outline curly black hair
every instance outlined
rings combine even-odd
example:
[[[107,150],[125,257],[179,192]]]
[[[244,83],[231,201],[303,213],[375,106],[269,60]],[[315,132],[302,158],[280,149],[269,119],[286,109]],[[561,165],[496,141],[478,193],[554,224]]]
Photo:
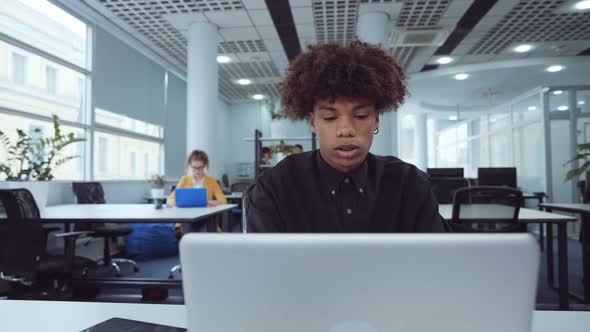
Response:
[[[375,103],[375,109],[381,113],[396,110],[403,103],[406,93],[406,77],[402,66],[382,49],[377,46],[356,40],[345,46],[333,43],[308,46],[306,52],[301,53],[288,67],[285,78],[279,87],[281,94],[282,111],[290,118],[294,120],[301,120],[307,118],[313,111],[314,103],[319,99],[342,97],[364,97]]]

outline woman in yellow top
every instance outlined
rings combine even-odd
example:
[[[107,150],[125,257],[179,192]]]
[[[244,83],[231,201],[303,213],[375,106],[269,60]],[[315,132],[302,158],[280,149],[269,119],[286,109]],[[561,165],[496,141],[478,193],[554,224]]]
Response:
[[[199,150],[193,150],[189,155],[186,162],[186,167],[191,175],[183,176],[176,185],[176,188],[205,188],[207,192],[207,200],[209,206],[215,206],[228,203],[220,187],[215,178],[208,175],[207,176],[205,171],[209,163],[207,154],[203,151]],[[175,206],[175,192],[173,191],[170,195],[168,201],[171,206]]]
[[[227,200],[215,178],[207,175],[205,171],[209,164],[209,160],[207,155],[204,151],[198,150],[193,150],[189,155],[186,161],[186,165],[187,173],[192,175],[183,176],[179,181],[175,188],[205,188],[207,192],[207,200],[209,206],[216,206],[222,204],[227,204]],[[175,192],[173,191],[168,198],[168,202],[170,206],[175,206]],[[174,228],[178,232],[181,224],[176,224]]]

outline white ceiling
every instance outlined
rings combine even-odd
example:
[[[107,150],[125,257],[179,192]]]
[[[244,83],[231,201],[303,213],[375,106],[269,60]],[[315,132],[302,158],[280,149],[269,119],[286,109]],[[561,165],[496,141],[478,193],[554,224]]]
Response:
[[[542,58],[571,57],[590,47],[590,12],[570,12],[571,0],[499,0],[457,46],[452,53],[455,61],[430,72],[420,73],[425,64],[435,64],[438,45],[416,47],[412,46],[391,48],[391,53],[399,59],[416,80],[411,81],[412,99],[443,105],[451,104],[480,105],[490,101],[481,97],[482,91],[491,89],[499,92],[496,102],[540,85],[558,83],[588,82],[590,65],[576,62],[563,72],[556,75],[548,75],[539,67],[526,65],[526,61]],[[186,31],[190,22],[205,21],[219,25],[220,43],[217,52],[231,56],[234,61],[228,64],[219,64],[219,90],[221,98],[230,103],[250,101],[248,92],[236,85],[235,79],[250,78],[256,90],[274,98],[278,97],[277,87],[288,64],[288,60],[264,0],[83,0],[88,4],[172,63],[182,68],[186,67]],[[475,0],[289,0],[290,8],[301,47],[318,42],[334,42],[345,43],[355,38],[357,18],[361,13],[380,10],[389,14],[394,27],[407,29],[443,28],[452,31]],[[523,59],[519,68],[483,70],[476,65]],[[454,68],[475,70],[471,78],[465,81],[450,80],[445,72]],[[521,54],[512,51],[512,47],[519,43],[531,43],[535,47],[532,52]],[[589,57],[577,57],[588,61]]]

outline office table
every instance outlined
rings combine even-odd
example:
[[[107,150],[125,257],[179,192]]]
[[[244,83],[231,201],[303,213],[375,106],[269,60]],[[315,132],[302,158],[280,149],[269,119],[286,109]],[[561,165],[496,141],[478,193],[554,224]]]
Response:
[[[140,304],[110,303],[76,302],[23,301],[18,300],[2,300],[0,304],[1,321],[0,330],[6,331],[77,332],[113,317],[118,317],[143,321],[152,323],[182,327],[186,327],[186,310],[184,305]],[[535,311],[533,315],[532,332],[587,332],[590,325],[590,312]]]
[[[46,207],[43,212],[41,218],[43,222],[52,223],[64,223],[66,231],[70,231],[70,223],[88,223],[92,224],[99,223],[183,223],[183,232],[188,232],[206,224],[208,231],[215,232],[219,216],[224,229],[231,229],[228,215],[236,205],[228,204],[214,207],[186,208],[169,208],[155,209],[153,205],[147,204],[71,204]],[[103,285],[125,285],[132,286],[136,285],[153,286],[180,287],[182,282],[175,280],[157,280],[138,278],[122,278],[98,278],[94,279],[84,278],[73,278],[71,283],[80,284]]]
[[[547,224],[547,237],[552,238],[552,225],[557,225],[558,229],[558,268],[559,290],[559,309],[564,310],[569,310],[569,294],[567,240],[567,223],[578,221],[574,217],[563,215],[532,209],[520,208],[519,215],[519,222],[524,223]],[[502,212],[514,210],[513,208],[500,205],[490,204],[461,205],[461,219],[488,219],[497,220],[499,215],[507,215]],[[549,272],[548,281],[551,286],[553,282],[553,254],[553,245],[552,241],[547,241],[547,268]],[[444,219],[450,221],[452,218],[452,204],[441,204],[439,207],[439,212]]]
[[[227,214],[237,205],[231,204],[226,204],[215,207],[171,208],[165,207],[159,210],[155,209],[153,205],[147,204],[71,204],[67,205],[59,205],[46,207],[41,215],[43,222],[51,223],[64,223],[68,231],[71,223],[175,223],[192,224],[201,225],[215,217],[221,216],[225,217],[221,224],[229,224]]]
[[[590,204],[555,203],[539,204],[548,211],[560,211],[574,213],[580,215],[582,224],[581,225],[581,240],[583,264],[584,293],[582,297],[572,294],[577,298],[581,300],[586,304],[590,304],[590,228]],[[549,238],[550,234],[548,228],[547,237]],[[551,276],[553,271],[550,271]],[[553,286],[553,283],[549,284]]]

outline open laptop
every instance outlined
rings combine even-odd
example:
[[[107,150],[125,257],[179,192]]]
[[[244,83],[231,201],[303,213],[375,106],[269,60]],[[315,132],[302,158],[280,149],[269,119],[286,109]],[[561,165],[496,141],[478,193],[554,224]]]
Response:
[[[225,332],[229,331],[256,332],[278,331],[285,332],[388,332],[392,331],[415,332],[499,332],[530,332],[536,290],[539,253],[535,239],[529,234],[466,234],[316,235],[196,234],[185,234],[180,244],[184,294],[188,317],[187,324],[189,331]]]

